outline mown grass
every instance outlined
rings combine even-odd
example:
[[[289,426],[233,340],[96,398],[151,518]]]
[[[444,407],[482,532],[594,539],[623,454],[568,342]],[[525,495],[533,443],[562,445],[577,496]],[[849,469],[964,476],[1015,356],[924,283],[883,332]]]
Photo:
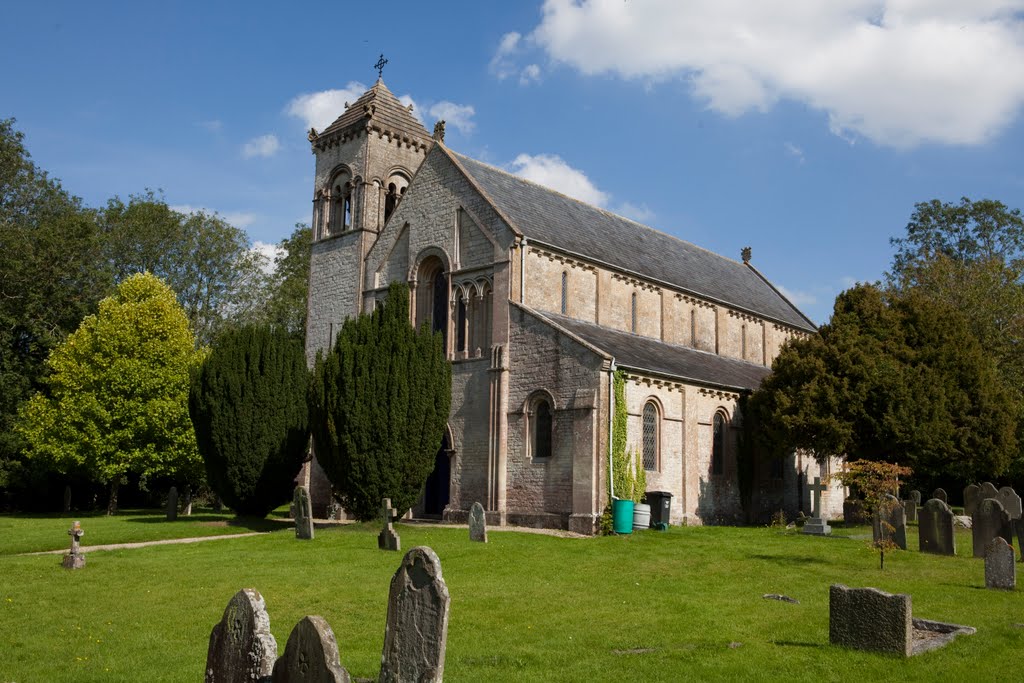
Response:
[[[878,570],[878,556],[860,540],[868,529],[837,530],[834,538],[816,538],[764,528],[678,528],[623,537],[569,539],[510,532],[491,532],[489,545],[470,544],[466,530],[398,524],[404,548],[429,544],[439,555],[452,598],[445,677],[449,681],[619,681],[742,680],[746,681],[1005,680],[1020,678],[1016,654],[1024,643],[1024,598],[1021,593],[985,590],[982,561],[970,558],[970,533],[959,536],[960,556],[948,558],[903,551],[887,554],[885,571]],[[318,530],[314,541],[296,541],[291,531],[206,543],[90,553],[84,571],[66,571],[54,556],[1,556],[0,570],[0,681],[196,681],[202,676],[209,633],[233,593],[244,586],[260,589],[268,604],[272,629],[282,650],[291,627],[306,613],[325,616],[337,636],[343,663],[354,676],[376,677],[383,638],[388,585],[400,557],[376,549],[376,527],[354,525]],[[972,625],[979,631],[940,650],[904,661],[828,645],[828,585],[837,582],[912,594],[915,616]],[[764,593],[781,593],[800,600],[798,605],[762,599]]]

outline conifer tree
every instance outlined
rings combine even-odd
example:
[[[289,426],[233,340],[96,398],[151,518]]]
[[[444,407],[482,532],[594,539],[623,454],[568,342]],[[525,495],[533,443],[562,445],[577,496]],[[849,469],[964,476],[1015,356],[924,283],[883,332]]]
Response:
[[[189,408],[200,453],[205,463],[209,483],[222,500],[240,514],[261,517],[292,498],[295,478],[306,456],[309,435],[306,397],[309,380],[302,344],[282,328],[249,325],[226,330],[216,339],[210,354],[194,378],[190,393]]]
[[[347,510],[363,521],[377,517],[382,498],[389,497],[397,510],[406,510],[416,502],[432,469],[443,435],[451,400],[451,369],[444,353],[442,336],[425,328],[417,332],[409,323],[409,294],[407,286],[394,282],[382,307],[345,322],[331,351],[317,359],[310,387],[310,414],[316,455]]]

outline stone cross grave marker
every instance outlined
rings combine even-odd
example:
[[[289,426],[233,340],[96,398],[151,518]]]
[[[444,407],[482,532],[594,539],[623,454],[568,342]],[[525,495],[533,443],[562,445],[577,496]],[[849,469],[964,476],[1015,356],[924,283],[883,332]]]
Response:
[[[70,538],[70,548],[69,553],[63,556],[62,563],[63,567],[69,569],[79,569],[84,567],[86,563],[86,559],[84,554],[80,548],[80,542],[81,538],[84,534],[79,521],[75,521],[68,531]]]
[[[408,681],[423,683],[440,683],[443,678],[450,599],[438,557],[430,547],[421,546],[412,549],[405,556],[390,585],[387,619],[379,683],[400,683]]]
[[[990,482],[985,482],[981,484],[981,500],[989,498],[998,498],[998,490],[995,485]]]
[[[378,547],[383,550],[400,551],[401,544],[399,535],[395,532],[392,522],[397,511],[392,507],[390,498],[384,498],[382,501],[382,507],[381,511],[384,519],[384,526],[378,537]]]
[[[1010,486],[1004,486],[998,490],[996,499],[1000,501],[1010,517],[1011,521],[1022,519],[1022,503],[1021,498]]]
[[[284,654],[273,666],[273,683],[350,683],[350,676],[346,669],[341,665],[339,651],[334,633],[325,619],[319,616],[306,616],[296,624],[288,638]]]
[[[304,486],[297,486],[294,491],[293,498],[293,503],[295,526],[295,534],[297,539],[314,539],[314,529],[310,497],[307,490]]]
[[[1009,516],[999,501],[993,498],[983,499],[972,519],[973,557],[984,557],[987,546],[995,537],[1001,537],[1008,542],[1012,540],[1011,525]]]
[[[909,496],[911,500],[913,500],[919,507],[922,503],[922,495],[920,491],[915,489],[910,491]]]
[[[235,594],[229,602],[219,623],[213,628],[210,637],[205,677],[205,683],[238,683],[270,680],[277,655],[277,644],[270,630],[269,618],[263,597],[254,589],[242,589]]]
[[[973,516],[977,509],[977,507],[981,500],[981,487],[976,484],[970,484],[963,490],[964,510],[965,516]]]
[[[903,502],[903,505],[905,513],[905,518],[907,522],[916,522],[918,519],[918,504],[913,499],[909,499]]]
[[[921,509],[919,513],[919,551],[943,555],[955,555],[954,515],[949,505],[938,499],[930,499]]]
[[[906,517],[904,507],[896,497],[890,494],[885,494],[882,498],[878,509],[873,520],[873,540],[876,544],[880,541],[891,541],[903,550],[907,550],[906,531]]]
[[[813,495],[812,517],[804,525],[801,533],[813,535],[829,535],[831,532],[831,528],[823,517],[821,503],[821,494],[828,489],[827,485],[821,483],[820,477],[815,477],[814,483],[808,485],[808,489]]]
[[[985,552],[985,580],[986,588],[995,589],[1011,590],[1015,589],[1015,553],[1013,547],[1008,544],[1006,540],[997,535],[987,546]]]
[[[172,486],[169,490],[166,507],[166,521],[176,521],[178,514],[178,492],[176,487]]]
[[[469,530],[470,540],[485,543],[487,542],[487,533],[485,512],[482,505],[478,502],[474,502],[469,514]]]
[[[945,490],[941,488],[936,488],[933,492],[931,497],[938,499],[948,504],[948,498],[947,494]]]

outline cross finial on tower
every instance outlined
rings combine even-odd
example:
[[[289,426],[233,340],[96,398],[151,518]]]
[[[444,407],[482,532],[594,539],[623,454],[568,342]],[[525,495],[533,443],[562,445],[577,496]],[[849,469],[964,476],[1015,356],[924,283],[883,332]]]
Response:
[[[374,66],[378,71],[378,78],[382,80],[382,74],[384,66],[388,63],[389,60],[385,59],[382,53],[381,53],[377,62]]]

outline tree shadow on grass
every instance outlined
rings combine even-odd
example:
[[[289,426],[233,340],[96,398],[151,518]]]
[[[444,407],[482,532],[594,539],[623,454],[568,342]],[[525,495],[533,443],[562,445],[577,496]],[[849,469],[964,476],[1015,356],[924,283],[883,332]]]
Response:
[[[277,518],[270,518],[244,517],[213,513],[201,513],[188,516],[179,515],[176,521],[192,523],[198,526],[217,526],[234,527],[261,532],[283,530],[294,526],[294,522],[290,520]],[[163,515],[150,515],[126,518],[127,522],[146,524],[169,524]]]
[[[813,564],[828,564],[825,560],[816,557],[810,556],[776,555],[760,554],[754,554],[746,556],[750,559],[761,560],[786,564],[800,565]]]

